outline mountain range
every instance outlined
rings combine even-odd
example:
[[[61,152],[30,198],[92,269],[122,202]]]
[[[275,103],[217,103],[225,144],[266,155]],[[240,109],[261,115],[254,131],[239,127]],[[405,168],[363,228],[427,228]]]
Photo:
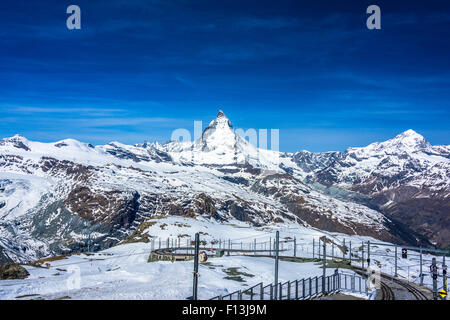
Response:
[[[339,233],[365,235],[389,242],[442,247],[450,247],[450,146],[433,146],[423,137],[411,129],[390,140],[360,148],[350,148],[343,152],[312,153],[307,151],[288,153],[257,148],[235,132],[230,120],[220,110],[216,118],[206,127],[198,140],[191,142],[146,143],[128,146],[117,142],[96,146],[71,139],[50,143],[33,142],[19,135],[0,140],[0,262],[13,261],[25,263],[46,256],[84,251],[89,244],[94,251],[108,248],[125,239],[150,219],[174,215],[195,219],[200,216],[222,222],[243,221],[256,227],[283,222]]]

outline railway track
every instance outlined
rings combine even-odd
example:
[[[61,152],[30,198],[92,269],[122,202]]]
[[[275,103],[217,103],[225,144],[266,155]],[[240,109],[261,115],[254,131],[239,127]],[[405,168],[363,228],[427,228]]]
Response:
[[[398,279],[386,274],[380,274],[383,279],[394,283],[401,287],[407,291],[417,300],[430,300],[421,290],[407,282]],[[194,248],[175,248],[157,249],[152,252],[162,256],[178,256],[191,257],[194,255],[188,251]],[[244,254],[245,256],[260,257],[268,257],[273,258],[273,255],[265,254],[260,254],[268,250],[236,249],[221,249],[230,253],[235,253],[239,252]],[[393,289],[391,287],[386,281],[380,281],[381,300],[396,300],[396,296]],[[366,275],[366,271],[359,267],[353,266],[353,267],[357,273]],[[279,258],[281,259],[285,258],[290,259],[300,258],[301,257],[287,256],[280,255]],[[185,251],[186,249],[187,253],[175,252],[177,250]],[[201,250],[207,250],[202,248]],[[218,250],[217,248],[212,250]]]
[[[395,300],[395,295],[393,291],[389,285],[385,282],[384,281],[380,281],[381,300]],[[354,267],[356,273],[360,275],[367,276],[366,271],[359,267],[354,266],[356,267]]]
[[[429,300],[429,298],[419,289],[406,281],[401,280],[389,275],[385,274],[381,274],[381,277],[386,281],[380,281],[381,296],[381,300],[395,300],[395,296],[394,291],[386,282],[387,281],[393,282],[407,291],[417,300]],[[358,273],[364,273],[365,271],[359,267],[353,267],[358,270]]]
[[[403,287],[404,288],[413,295],[416,299],[417,300],[428,300],[428,297],[420,290],[414,286],[407,282],[388,276],[383,276],[387,278],[388,278],[395,283]]]
[[[382,293],[381,300],[395,300],[395,295],[393,291],[386,283],[382,282],[380,282],[381,290],[381,295]]]

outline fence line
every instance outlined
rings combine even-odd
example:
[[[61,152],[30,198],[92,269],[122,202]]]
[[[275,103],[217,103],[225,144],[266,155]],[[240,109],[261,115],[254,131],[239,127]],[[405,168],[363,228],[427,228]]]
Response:
[[[364,294],[369,296],[369,293],[366,281],[362,276],[336,272],[335,274],[325,277],[325,282],[323,282],[323,276],[310,277],[278,284],[278,291],[279,297],[274,297],[274,284],[269,284],[265,286],[262,282],[244,290],[238,290],[226,295],[220,295],[212,298],[209,300],[303,300],[316,298],[324,294],[333,294],[339,292],[348,292]],[[325,283],[325,288],[322,288],[322,283]]]

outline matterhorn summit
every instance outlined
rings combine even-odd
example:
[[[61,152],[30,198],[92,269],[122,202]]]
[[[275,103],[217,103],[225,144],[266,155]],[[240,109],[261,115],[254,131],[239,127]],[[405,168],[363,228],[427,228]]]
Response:
[[[278,165],[279,152],[261,149],[251,143],[236,133],[231,122],[222,110],[219,110],[215,119],[210,122],[208,126],[204,129],[200,138],[195,141],[189,151],[183,151],[183,159],[189,159],[194,164],[231,165],[241,165],[250,164],[256,167],[264,168],[277,169]]]
[[[232,126],[231,122],[223,112],[222,110],[219,110],[216,119],[212,120],[208,126],[204,130],[201,136],[194,144],[193,150],[197,152],[199,151],[206,152],[217,151],[221,155],[228,153],[235,153],[236,142],[240,139],[235,133]]]
[[[208,126],[204,129],[200,138],[194,142],[191,151],[191,159],[194,164],[245,164],[251,158],[256,160],[258,156],[258,152],[257,148],[236,133],[233,128],[231,122],[222,110],[219,110],[215,119],[210,122]]]
[[[218,113],[216,119],[212,120],[206,129],[205,128],[205,132],[207,128],[208,129],[217,128],[215,129],[222,128],[232,129],[233,126],[228,118],[221,109]]]

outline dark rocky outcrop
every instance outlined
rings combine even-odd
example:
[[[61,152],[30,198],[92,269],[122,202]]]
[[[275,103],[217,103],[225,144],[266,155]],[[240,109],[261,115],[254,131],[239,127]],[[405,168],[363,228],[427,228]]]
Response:
[[[24,279],[29,276],[29,274],[26,269],[19,265],[20,264],[12,263],[6,263],[1,266],[0,267],[0,280]]]
[[[140,196],[138,192],[111,191],[99,192],[91,191],[90,188],[83,186],[76,186],[69,194],[64,203],[70,211],[75,213],[83,219],[98,223],[103,223],[108,224],[117,228],[130,226],[134,220],[139,207],[139,200]]]

